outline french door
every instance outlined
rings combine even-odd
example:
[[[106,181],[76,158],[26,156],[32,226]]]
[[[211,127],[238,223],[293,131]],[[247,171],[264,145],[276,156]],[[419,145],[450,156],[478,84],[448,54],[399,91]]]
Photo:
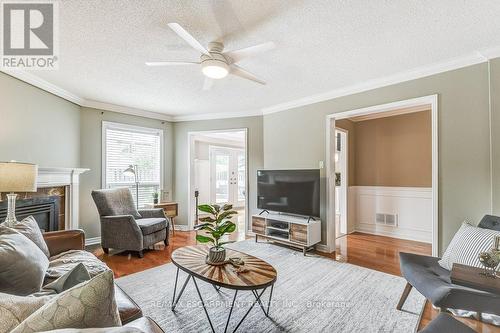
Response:
[[[245,174],[246,160],[244,149],[239,149],[223,147],[210,146],[210,183],[211,203],[223,204],[227,203],[231,204],[236,208],[245,206],[246,187]]]

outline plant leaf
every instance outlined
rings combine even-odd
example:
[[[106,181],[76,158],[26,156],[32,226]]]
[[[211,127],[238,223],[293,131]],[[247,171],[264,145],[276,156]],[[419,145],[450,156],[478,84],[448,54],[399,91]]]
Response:
[[[238,213],[235,211],[225,211],[219,215],[217,220],[219,223],[223,221],[221,220],[228,219],[232,218],[232,215],[234,215]]]
[[[224,210],[222,211],[227,211],[232,209],[233,207],[233,205],[231,204],[225,204],[222,209]]]
[[[198,206],[198,210],[211,214],[215,214],[216,212],[214,208],[210,205],[206,204],[203,204]]]
[[[220,205],[215,204],[213,205],[212,206],[215,211],[215,213],[218,213],[219,212],[221,207],[220,206]]]
[[[236,226],[233,222],[227,221],[220,227],[220,233],[222,234],[227,233],[231,233],[235,231],[236,230]]]
[[[213,224],[209,223],[201,223],[203,224],[198,224],[193,227],[196,230],[200,229],[206,226],[210,226]]]
[[[216,231],[211,227],[214,226],[210,223],[202,223],[204,224],[199,224],[195,226],[194,227],[195,230],[206,230],[212,232]]]
[[[225,242],[220,242],[219,245],[220,246],[231,243],[234,243],[236,241],[223,241]]]
[[[207,217],[205,217],[198,219],[202,222],[210,222],[212,223],[216,221],[215,219],[209,216]]]
[[[200,235],[196,235],[196,240],[201,243],[206,243],[210,242],[214,243],[214,240],[211,238],[206,236]]]
[[[200,229],[198,230],[205,230],[210,232],[211,233],[215,232],[217,231],[210,226],[205,226]]]

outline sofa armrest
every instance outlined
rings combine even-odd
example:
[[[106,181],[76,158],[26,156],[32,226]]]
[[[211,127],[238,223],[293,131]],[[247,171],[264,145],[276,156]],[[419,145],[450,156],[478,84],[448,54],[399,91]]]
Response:
[[[85,247],[85,235],[84,231],[79,229],[73,230],[68,230],[48,232],[43,233],[44,239],[48,247],[50,255],[53,256],[66,251],[71,250],[83,250]]]
[[[148,209],[140,210],[138,211],[140,215],[144,218],[166,218],[164,211],[162,208],[155,208],[153,209]]]
[[[140,318],[135,320],[131,322],[124,325],[124,327],[126,327],[135,328],[147,333],[164,333],[164,332],[154,320],[148,317],[142,317]]]

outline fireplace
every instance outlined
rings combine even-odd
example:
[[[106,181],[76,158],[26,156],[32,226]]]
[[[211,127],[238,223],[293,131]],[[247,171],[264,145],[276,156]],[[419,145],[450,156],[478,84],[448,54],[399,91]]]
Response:
[[[37,222],[42,232],[53,231],[59,230],[60,223],[59,222],[59,215],[60,207],[59,203],[60,199],[58,196],[48,196],[44,197],[36,197],[25,199],[16,200],[16,215],[18,222],[29,216],[33,216]],[[0,221],[4,220],[7,214],[7,202],[5,201],[0,202]]]
[[[18,220],[30,215],[34,215],[41,228],[47,231],[58,230],[67,230],[79,228],[78,218],[79,198],[79,175],[89,170],[80,168],[56,168],[38,167],[37,192],[33,193],[18,193],[16,204],[16,216]],[[6,212],[2,212],[6,207],[6,201],[0,203],[0,216],[5,216]],[[30,209],[40,213],[38,219]],[[5,199],[5,193],[0,193],[0,199]],[[26,208],[29,213],[21,212],[21,208]],[[1,223],[5,217],[0,218]]]

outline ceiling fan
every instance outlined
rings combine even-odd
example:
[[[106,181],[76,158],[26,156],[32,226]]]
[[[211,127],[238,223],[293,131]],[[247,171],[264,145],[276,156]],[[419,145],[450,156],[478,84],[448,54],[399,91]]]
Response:
[[[205,81],[203,86],[203,90],[207,90],[211,88],[215,79],[221,79],[230,74],[264,85],[267,84],[265,82],[246,70],[235,64],[241,60],[275,48],[274,42],[268,42],[233,51],[223,52],[224,46],[222,42],[210,42],[207,49],[189,33],[177,23],[169,23],[168,26],[192,47],[201,53],[200,62],[178,61],[170,61],[148,62],[144,63],[148,66],[168,66],[191,65],[200,65],[202,72],[205,76]]]

